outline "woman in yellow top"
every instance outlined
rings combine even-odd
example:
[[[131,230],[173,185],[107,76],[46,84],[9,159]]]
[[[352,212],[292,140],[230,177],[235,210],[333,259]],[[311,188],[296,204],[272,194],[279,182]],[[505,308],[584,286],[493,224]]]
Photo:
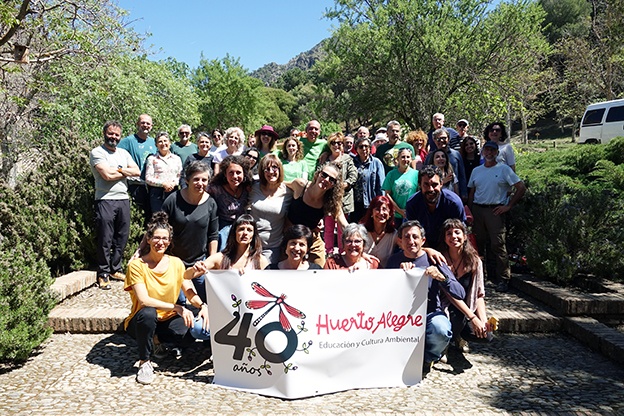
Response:
[[[189,330],[195,325],[196,319],[192,311],[176,303],[181,287],[192,305],[199,309],[198,320],[203,317],[203,330],[209,326],[207,306],[196,293],[190,280],[193,274],[192,269],[185,275],[185,267],[179,258],[165,254],[170,244],[172,236],[172,229],[164,212],[156,212],[147,227],[146,237],[149,248],[145,254],[129,263],[125,283],[125,290],[130,292],[132,303],[131,315],[125,320],[125,328],[128,334],[137,340],[140,362],[136,381],[143,384],[150,384],[154,378],[154,371],[150,359],[163,350],[162,343],[172,343],[183,347],[190,345],[195,339]]]

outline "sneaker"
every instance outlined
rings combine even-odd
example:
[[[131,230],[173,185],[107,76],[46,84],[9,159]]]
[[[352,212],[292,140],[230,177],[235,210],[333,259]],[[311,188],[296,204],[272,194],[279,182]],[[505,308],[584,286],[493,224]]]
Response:
[[[108,274],[103,274],[98,277],[98,282],[100,289],[105,290],[109,290],[112,288],[111,287]]]
[[[125,281],[125,277],[126,278],[125,274],[119,271],[116,272],[109,276],[112,280],[121,281]]]
[[[509,289],[507,280],[501,280],[496,287],[496,291],[499,292],[503,293],[508,291]]]
[[[140,365],[136,378],[136,381],[141,384],[147,385],[152,383],[155,377],[154,373],[154,369],[150,361],[147,361]]]
[[[159,344],[154,344],[154,349],[152,354],[155,358],[162,359],[168,356],[169,352],[168,348],[163,344],[161,343]]]
[[[182,356],[182,349],[178,347],[175,347],[171,349],[171,355],[176,359],[180,359]]]

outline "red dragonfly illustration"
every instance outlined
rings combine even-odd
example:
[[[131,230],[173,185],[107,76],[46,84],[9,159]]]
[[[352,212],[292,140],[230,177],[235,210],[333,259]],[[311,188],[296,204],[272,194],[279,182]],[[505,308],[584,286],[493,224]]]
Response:
[[[261,296],[274,298],[276,299],[271,301],[265,300],[256,300],[248,301],[244,304],[250,309],[260,309],[272,303],[273,305],[267,310],[257,319],[253,322],[253,326],[257,326],[258,324],[274,307],[279,306],[280,311],[279,314],[279,320],[285,331],[290,331],[292,328],[287,318],[283,312],[282,305],[290,315],[299,318],[305,318],[305,314],[297,309],[285,303],[286,295],[284,294],[278,297],[272,294],[266,289],[255,281],[252,285],[252,289]]]

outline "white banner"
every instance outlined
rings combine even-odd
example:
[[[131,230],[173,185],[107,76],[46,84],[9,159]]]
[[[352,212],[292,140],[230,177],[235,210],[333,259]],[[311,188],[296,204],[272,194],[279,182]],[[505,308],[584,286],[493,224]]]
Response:
[[[410,386],[421,382],[425,335],[428,279],[423,278],[424,269],[414,269],[407,273],[396,269],[348,272],[344,270],[298,271],[250,271],[239,277],[238,271],[217,271],[208,274],[208,296],[212,349],[216,384],[269,396],[285,398],[299,398],[358,388]]]

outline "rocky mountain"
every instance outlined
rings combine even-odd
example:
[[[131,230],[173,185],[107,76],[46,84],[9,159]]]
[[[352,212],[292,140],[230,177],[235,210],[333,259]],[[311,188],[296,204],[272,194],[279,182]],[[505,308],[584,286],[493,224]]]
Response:
[[[308,51],[302,53],[291,59],[288,63],[280,65],[274,62],[267,64],[250,73],[250,76],[254,77],[263,81],[266,86],[268,86],[284,73],[293,68],[297,67],[307,72],[318,61],[324,59],[327,54],[323,48],[324,41],[321,42]]]

